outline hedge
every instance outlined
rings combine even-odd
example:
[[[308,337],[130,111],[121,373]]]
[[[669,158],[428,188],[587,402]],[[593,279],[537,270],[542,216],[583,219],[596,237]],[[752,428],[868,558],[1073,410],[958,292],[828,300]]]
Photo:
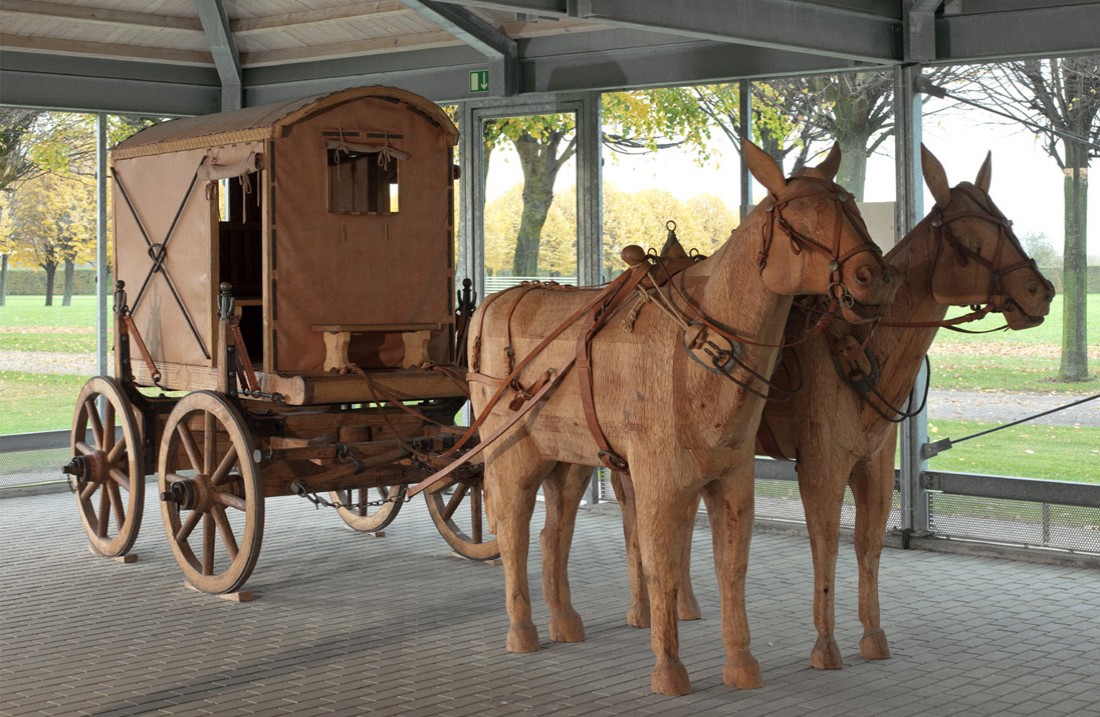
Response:
[[[9,268],[7,274],[6,294],[11,296],[20,295],[45,295],[46,289],[46,272],[40,269]],[[74,268],[73,277],[73,295],[92,295],[96,294],[95,285],[96,273],[95,268]],[[62,296],[64,291],[64,267],[62,266],[55,272],[54,296]]]

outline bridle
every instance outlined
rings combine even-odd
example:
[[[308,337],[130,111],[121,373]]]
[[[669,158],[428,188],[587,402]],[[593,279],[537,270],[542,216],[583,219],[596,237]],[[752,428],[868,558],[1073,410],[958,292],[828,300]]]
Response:
[[[1028,267],[1042,280],[1047,291],[1054,292],[1053,284],[1039,273],[1035,260],[1028,256],[1012,229],[1012,222],[1001,213],[987,193],[972,185],[959,185],[953,190],[965,193],[980,209],[967,209],[947,214],[937,205],[931,213],[931,225],[936,233],[936,253],[932,266],[937,267],[945,246],[953,249],[961,267],[972,261],[988,270],[990,276],[985,303],[972,305],[970,313],[956,318],[930,322],[896,322],[880,321],[878,325],[905,328],[943,328],[966,333],[985,333],[1007,329],[1007,325],[984,331],[974,331],[958,328],[959,324],[976,321],[990,313],[1003,312],[1011,303],[1028,318],[1033,318],[1009,297],[1004,288],[1004,277],[1014,271]],[[998,236],[992,259],[988,259],[959,241],[951,229],[952,224],[967,217],[991,223],[996,229]],[[1010,244],[1025,258],[1007,265],[1001,265],[1005,244]]]
[[[843,267],[848,260],[864,251],[871,252],[875,257],[885,282],[889,282],[889,275],[881,250],[872,240],[861,216],[847,205],[851,195],[831,181],[808,176],[801,176],[794,179],[812,182],[820,186],[793,192],[781,199],[772,191],[762,207],[770,216],[761,229],[761,247],[757,256],[757,265],[762,273],[766,265],[776,234],[776,225],[789,236],[794,253],[799,254],[806,248],[829,256],[830,282],[828,288],[828,303],[817,322],[798,339],[788,343],[772,344],[755,341],[740,335],[735,329],[722,325],[697,306],[686,290],[682,272],[678,283],[669,276],[667,283],[679,298],[683,308],[673,306],[671,301],[655,302],[683,326],[700,327],[700,331],[688,342],[685,333],[685,347],[693,358],[709,371],[721,374],[755,396],[769,400],[787,400],[801,390],[801,379],[794,388],[785,388],[742,361],[740,345],[783,349],[796,346],[820,334],[842,306],[850,308],[856,303],[842,281]],[[783,209],[795,200],[823,196],[837,205],[832,235],[832,247],[795,229],[783,215]],[[845,219],[865,242],[842,253],[841,246]],[[727,341],[727,346],[723,348],[705,335],[708,329]],[[748,373],[750,378],[744,380],[733,375],[732,370],[735,366]],[[758,390],[753,384],[753,380],[765,384],[767,391]]]
[[[775,235],[775,226],[780,227],[789,237],[794,253],[799,254],[806,247],[832,257],[829,264],[830,278],[828,293],[834,304],[829,309],[834,312],[836,301],[849,308],[856,303],[842,280],[844,265],[851,258],[865,251],[872,253],[882,273],[883,281],[888,283],[890,279],[880,248],[871,238],[862,216],[848,205],[848,201],[852,196],[832,181],[810,176],[800,176],[794,179],[815,183],[821,186],[792,193],[781,200],[774,192],[769,193],[764,208],[773,218],[763,226],[762,245],[757,261],[760,270],[764,271]],[[798,231],[783,217],[783,209],[795,200],[821,196],[836,203],[838,210],[834,224],[831,248],[814,238]],[[847,218],[850,225],[865,242],[841,254],[841,243],[843,226],[842,215]]]
[[[1025,258],[1007,265],[1001,265],[1006,243],[1010,243],[1023,257],[1028,256],[1012,229],[1012,222],[1001,213],[987,193],[972,185],[959,185],[953,190],[965,193],[980,209],[967,209],[946,214],[938,205],[932,210],[930,222],[936,234],[936,251],[932,266],[937,268],[945,246],[953,250],[961,267],[972,261],[987,269],[990,276],[985,304],[972,305],[970,313],[951,319],[922,322],[878,321],[873,325],[902,328],[944,328],[965,333],[985,333],[1006,330],[1006,325],[983,331],[976,331],[959,328],[959,324],[980,320],[991,312],[1003,312],[1012,301],[1004,289],[1003,279],[1006,275],[1023,268],[1031,268],[1050,293],[1054,290],[1053,285],[1040,274],[1034,258]],[[923,399],[916,408],[907,410],[894,406],[876,387],[878,376],[878,363],[867,347],[874,329],[858,345],[870,367],[870,375],[852,375],[843,368],[842,361],[849,358],[847,354],[839,355],[834,348],[830,351],[836,370],[843,380],[856,391],[857,395],[881,417],[892,422],[898,422],[916,415],[922,411],[927,400],[928,386],[926,382]],[[992,259],[986,259],[981,253],[966,246],[952,233],[951,224],[966,218],[979,219],[995,226],[998,236]],[[870,401],[872,395],[882,406]],[[924,360],[930,373],[927,354]],[[934,294],[929,286],[929,295]],[[1022,307],[1016,306],[1023,313]]]

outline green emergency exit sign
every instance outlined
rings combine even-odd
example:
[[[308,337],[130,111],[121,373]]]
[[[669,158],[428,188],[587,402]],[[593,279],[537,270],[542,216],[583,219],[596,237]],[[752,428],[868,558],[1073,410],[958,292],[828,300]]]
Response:
[[[481,93],[488,92],[489,88],[489,70],[480,70],[469,72],[470,93]]]

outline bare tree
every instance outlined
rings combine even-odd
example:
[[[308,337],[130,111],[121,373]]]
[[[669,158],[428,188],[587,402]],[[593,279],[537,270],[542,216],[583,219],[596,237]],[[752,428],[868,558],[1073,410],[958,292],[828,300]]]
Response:
[[[1063,320],[1062,353],[1058,378],[1064,381],[1088,380],[1086,333],[1087,319],[1087,273],[1086,232],[1088,168],[1092,158],[1100,156],[1100,55],[1090,55],[1049,59],[1031,59],[988,66],[986,72],[976,74],[958,93],[960,98],[973,103],[991,106],[997,114],[1028,126],[1042,137],[1046,151],[1063,171],[1064,181]]]
[[[29,156],[27,138],[41,111],[15,108],[0,108],[0,192],[8,193],[12,184],[30,175],[36,170],[36,166]],[[10,248],[8,238],[0,236],[0,306],[6,305],[7,277]]]

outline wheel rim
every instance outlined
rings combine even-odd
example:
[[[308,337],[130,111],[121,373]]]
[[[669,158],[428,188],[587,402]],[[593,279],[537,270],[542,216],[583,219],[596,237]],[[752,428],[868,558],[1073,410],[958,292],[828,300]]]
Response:
[[[257,468],[253,462],[253,444],[250,432],[236,408],[220,395],[208,392],[195,392],[182,398],[169,415],[160,447],[158,471],[162,516],[170,546],[188,582],[202,591],[218,594],[239,590],[248,579],[258,559],[263,527],[263,496]]]
[[[403,503],[407,485],[399,485],[331,491],[329,496],[333,502],[345,507],[338,508],[337,512],[348,526],[359,532],[374,532],[384,529],[396,518]],[[368,504],[378,500],[387,500],[382,505],[372,506]]]
[[[129,552],[137,538],[143,513],[145,476],[140,437],[132,405],[117,382],[109,377],[97,376],[89,380],[83,387],[77,400],[70,440],[73,460],[64,470],[71,475],[79,513],[93,551],[103,556],[118,557]],[[115,439],[120,428],[122,434]]]
[[[455,483],[451,490],[425,494],[428,510],[440,534],[455,551],[465,557],[476,560],[490,560],[500,556],[496,537],[489,532],[481,478]]]

